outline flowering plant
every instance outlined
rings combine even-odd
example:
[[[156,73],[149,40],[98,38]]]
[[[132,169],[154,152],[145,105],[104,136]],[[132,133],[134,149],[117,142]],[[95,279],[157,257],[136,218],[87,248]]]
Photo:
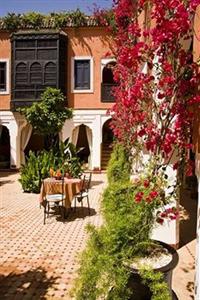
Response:
[[[169,207],[164,206],[171,201],[171,195],[166,196],[165,190],[168,184],[168,180],[165,176],[165,173],[162,169],[157,176],[151,176],[151,172],[145,174],[143,173],[139,176],[135,177],[132,181],[133,186],[135,187],[134,202],[139,203],[143,202],[143,205],[149,206],[149,209],[157,211],[156,212],[155,218],[158,223],[163,224],[165,219],[172,220],[176,220],[179,214],[177,209],[175,206]]]
[[[200,4],[200,0],[115,0],[113,5],[115,23],[114,28],[114,35],[116,43],[116,54],[117,62],[114,76],[118,84],[114,92],[116,103],[112,109],[112,126],[114,133],[132,161],[134,176],[132,184],[125,182],[123,172],[116,181],[115,168],[111,168],[113,179],[108,180],[109,185],[103,196],[103,206],[104,224],[99,228],[90,228],[91,236],[82,258],[76,290],[77,299],[130,299],[129,289],[127,288],[131,275],[127,267],[136,257],[146,255],[151,244],[150,235],[156,218],[159,223],[163,223],[164,219],[177,219],[178,213],[175,207],[164,208],[166,204],[176,196],[176,182],[169,177],[169,167],[175,156],[174,170],[186,156],[187,150],[191,148],[190,140],[192,132],[191,126],[193,118],[191,105],[199,102],[200,96],[196,93],[199,82],[198,65],[192,59],[192,24],[196,7]],[[167,286],[162,281],[157,283],[152,274],[142,274],[143,279],[148,278],[153,300],[172,299]]]
[[[200,76],[198,70],[198,63],[193,61],[193,23],[196,7],[200,4],[200,0],[140,0],[136,1],[130,0],[114,1],[113,7],[115,23],[113,33],[115,38],[117,63],[114,73],[115,80],[119,83],[114,92],[116,102],[111,111],[112,117],[112,128],[116,137],[126,148],[132,160],[133,173],[139,172],[141,186],[138,186],[138,192],[135,196],[135,201],[139,202],[144,201],[149,204],[155,202],[157,208],[165,204],[176,196],[176,184],[172,183],[170,193],[168,189],[169,183],[167,171],[170,165],[172,172],[181,166],[184,161],[188,164],[187,170],[191,172],[191,163],[188,159],[188,150],[192,148],[191,138],[192,134],[192,126],[194,118],[193,109],[200,101],[200,96],[197,88],[200,82]],[[171,208],[170,212],[166,211],[158,213],[157,219],[161,224],[165,218],[175,219],[177,215],[175,208]],[[147,158],[144,164],[144,152],[148,153]],[[149,186],[144,186],[148,182]],[[164,193],[164,197],[159,196]]]

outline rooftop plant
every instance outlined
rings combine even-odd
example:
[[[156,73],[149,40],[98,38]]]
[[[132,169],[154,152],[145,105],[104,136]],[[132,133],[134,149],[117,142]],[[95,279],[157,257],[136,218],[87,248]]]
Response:
[[[92,26],[97,26],[101,24],[96,17],[88,16],[84,13],[78,9],[74,11],[53,12],[47,15],[35,12],[29,12],[22,14],[9,13],[5,16],[0,18],[0,29],[14,31],[21,29],[34,29],[36,30],[44,28],[60,29],[66,27]]]

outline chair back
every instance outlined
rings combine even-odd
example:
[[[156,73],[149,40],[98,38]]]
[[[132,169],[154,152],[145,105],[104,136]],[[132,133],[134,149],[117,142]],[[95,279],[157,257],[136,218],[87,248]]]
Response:
[[[86,178],[85,174],[82,178],[81,182],[81,186],[80,190],[81,192],[85,190]]]
[[[46,195],[50,195],[59,194],[63,195],[64,198],[64,178],[60,179],[62,180],[56,180],[52,179],[46,180],[44,181],[43,179],[43,188]]]
[[[92,172],[90,172],[89,177],[88,176],[85,180],[85,191],[86,189],[87,193],[90,188],[91,184]]]

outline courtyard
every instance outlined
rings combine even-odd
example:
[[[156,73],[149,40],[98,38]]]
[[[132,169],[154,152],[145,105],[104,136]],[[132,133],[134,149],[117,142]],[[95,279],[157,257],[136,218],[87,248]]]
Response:
[[[39,208],[38,194],[33,194],[23,193],[19,181],[18,183],[19,174],[2,172],[0,182],[1,215],[0,236],[1,234],[0,253],[0,291],[1,299],[13,300],[38,299],[73,299],[69,292],[72,286],[78,266],[77,258],[79,254],[84,248],[87,238],[87,234],[85,230],[85,224],[90,223],[99,226],[102,222],[100,211],[100,205],[101,195],[106,185],[106,174],[93,174],[92,181],[92,186],[89,193],[90,198],[91,214],[88,214],[87,205],[78,206],[75,212],[71,212],[70,216],[63,222],[54,216],[50,216],[45,225],[43,225],[43,208]],[[173,288],[177,295],[179,300],[185,300],[194,299],[195,250],[196,241],[192,240],[179,249],[179,263],[173,274]]]

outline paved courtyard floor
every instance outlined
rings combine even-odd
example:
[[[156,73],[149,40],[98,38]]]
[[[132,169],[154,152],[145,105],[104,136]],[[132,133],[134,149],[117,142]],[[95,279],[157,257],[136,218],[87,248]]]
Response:
[[[87,207],[77,207],[76,213],[72,213],[66,221],[62,222],[58,220],[53,215],[47,220],[46,225],[43,225],[43,208],[39,209],[38,195],[34,194],[23,193],[19,182],[18,181],[19,175],[14,173],[0,173],[0,283],[0,299],[14,300],[37,299],[69,300],[72,299],[69,293],[78,266],[76,258],[85,246],[87,235],[84,228],[88,222],[98,226],[102,223],[100,212],[100,200],[102,192],[106,185],[106,174],[93,174],[92,187],[90,191],[90,195],[91,215],[89,216]],[[195,240],[188,244],[179,250],[180,256],[180,261],[178,266],[175,271],[173,279],[173,286],[179,300],[188,300],[193,299],[194,281],[194,270]]]

